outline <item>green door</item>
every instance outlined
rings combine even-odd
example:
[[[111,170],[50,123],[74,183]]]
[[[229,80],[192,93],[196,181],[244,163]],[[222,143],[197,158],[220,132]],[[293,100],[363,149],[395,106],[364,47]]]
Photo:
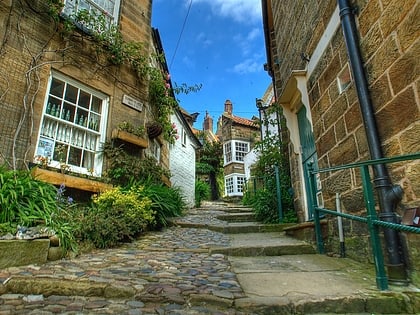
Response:
[[[312,206],[314,202],[312,195],[309,190],[309,179],[307,175],[309,166],[313,165],[314,169],[318,169],[316,149],[315,144],[314,137],[310,123],[306,116],[306,108],[302,105],[300,109],[297,114],[300,141],[301,145],[302,155],[302,161],[304,174],[303,175],[305,183],[305,193],[307,198],[308,218],[313,220],[313,213]]]

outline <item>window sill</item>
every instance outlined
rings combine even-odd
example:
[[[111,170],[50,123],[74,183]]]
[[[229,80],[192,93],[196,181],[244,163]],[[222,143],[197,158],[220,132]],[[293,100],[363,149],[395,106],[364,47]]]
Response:
[[[67,187],[97,193],[110,189],[114,186],[94,180],[61,173],[60,172],[44,169],[38,167],[34,167],[31,171],[32,175],[37,179],[55,185],[61,185],[63,184]]]
[[[128,132],[116,129],[114,129],[111,135],[112,139],[119,139],[126,142],[130,143],[142,148],[147,148],[148,146],[148,141],[145,139],[137,136]]]

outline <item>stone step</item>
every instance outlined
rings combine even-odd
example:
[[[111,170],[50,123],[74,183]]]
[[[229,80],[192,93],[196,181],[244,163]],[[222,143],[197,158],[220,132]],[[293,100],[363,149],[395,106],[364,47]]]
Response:
[[[253,221],[255,220],[255,216],[253,212],[237,212],[239,213],[234,213],[218,215],[217,218],[217,219],[230,222],[244,222]]]
[[[267,232],[265,233],[248,233],[234,234],[230,235],[230,246],[226,248],[212,248],[210,253],[217,253],[232,256],[250,257],[267,256],[297,255],[304,254],[316,254],[315,249],[307,243],[287,236],[281,232]]]
[[[235,223],[215,224],[209,224],[198,222],[186,222],[181,220],[177,220],[172,224],[176,224],[178,226],[186,228],[205,228],[214,231],[226,234],[251,233],[259,233],[278,232],[282,232],[286,228],[291,226],[295,224],[264,224],[253,222],[239,222]]]

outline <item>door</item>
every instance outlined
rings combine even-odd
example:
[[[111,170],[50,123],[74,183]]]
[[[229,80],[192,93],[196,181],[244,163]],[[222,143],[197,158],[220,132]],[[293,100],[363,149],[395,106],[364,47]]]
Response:
[[[307,176],[310,165],[313,165],[314,169],[318,169],[317,156],[315,144],[314,137],[312,130],[311,125],[306,115],[306,108],[302,105],[300,110],[298,111],[297,116],[299,130],[299,134],[301,146],[303,170],[304,174],[303,175],[305,187],[305,191],[307,203],[308,215],[308,219],[311,220],[313,219],[313,215],[312,206],[314,202],[312,194],[310,193],[309,184],[310,178]]]

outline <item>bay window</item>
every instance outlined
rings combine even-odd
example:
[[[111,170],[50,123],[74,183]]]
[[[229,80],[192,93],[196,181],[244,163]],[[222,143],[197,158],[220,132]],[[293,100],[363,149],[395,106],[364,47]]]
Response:
[[[243,189],[245,182],[245,176],[242,174],[232,174],[225,177],[225,185],[226,195],[229,196],[242,196],[243,194]]]
[[[105,142],[106,122],[108,107],[108,97],[60,74],[56,73],[51,76],[49,87],[44,106],[34,160],[55,168],[64,168],[73,172],[98,176],[102,174],[102,156],[99,152],[100,144]]]
[[[232,162],[238,162],[242,163],[244,160],[245,155],[249,152],[249,144],[248,142],[233,140],[232,141],[226,142],[224,145],[224,165],[228,164]]]

